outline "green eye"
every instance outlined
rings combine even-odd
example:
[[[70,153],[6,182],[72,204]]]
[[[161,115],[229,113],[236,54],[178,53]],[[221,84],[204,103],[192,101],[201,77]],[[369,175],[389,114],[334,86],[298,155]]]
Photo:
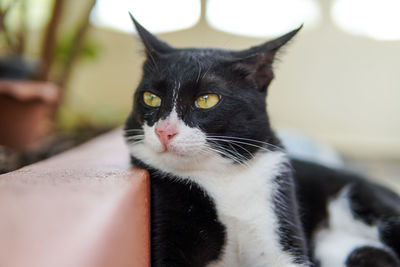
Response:
[[[143,100],[145,104],[151,107],[159,107],[161,104],[161,98],[158,96],[150,92],[144,92],[143,95]]]
[[[219,102],[219,98],[218,95],[214,94],[207,94],[197,98],[195,102],[196,107],[203,109],[208,109],[214,106]]]

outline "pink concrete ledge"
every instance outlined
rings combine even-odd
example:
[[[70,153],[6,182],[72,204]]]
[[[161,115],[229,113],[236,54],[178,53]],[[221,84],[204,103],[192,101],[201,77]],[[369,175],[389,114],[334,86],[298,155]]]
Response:
[[[0,266],[16,267],[149,267],[149,178],[146,171],[130,168],[128,152],[123,142],[121,130],[115,130],[79,147],[49,159],[0,176]]]

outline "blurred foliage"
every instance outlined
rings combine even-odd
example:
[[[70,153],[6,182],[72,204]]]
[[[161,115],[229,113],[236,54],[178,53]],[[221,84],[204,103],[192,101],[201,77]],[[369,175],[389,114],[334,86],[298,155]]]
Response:
[[[37,50],[40,44],[36,44],[38,40],[37,36],[42,36],[44,29],[49,21],[54,0],[0,0],[0,50],[1,54],[30,56],[32,53],[37,54]]]
[[[46,72],[37,74],[39,80],[50,80],[63,86],[68,82],[63,77],[69,78],[70,70],[76,62],[82,59],[95,59],[99,54],[100,48],[97,42],[91,39],[86,38],[86,34],[89,27],[89,15],[96,1],[94,0],[87,0],[83,5],[81,1],[78,6],[83,10],[78,12],[79,16],[78,21],[74,21],[70,27],[59,27],[69,4],[75,4],[79,2],[60,0],[0,0],[0,56],[17,56],[27,58],[35,57],[38,64],[37,72]],[[52,51],[48,54],[48,50]]]
[[[83,113],[72,108],[67,105],[61,106],[57,115],[57,124],[56,126],[58,130],[65,132],[75,131],[76,129],[81,128],[85,125],[89,127],[95,128],[96,125],[102,125],[102,127],[113,128],[117,125],[122,125],[123,121],[116,122],[115,117],[115,111],[111,111],[106,109],[100,110],[98,109],[93,111],[92,116],[91,114]],[[121,116],[116,116],[120,118],[125,118],[125,114],[121,114]],[[97,116],[93,116],[94,113]]]
[[[71,54],[76,38],[76,30],[72,33],[63,35],[58,41],[56,45],[55,54],[55,59],[57,63],[65,64],[68,60]],[[95,41],[91,39],[86,39],[78,55],[80,59],[92,60],[96,59],[99,55],[101,50],[100,45]]]
[[[48,80],[58,84],[64,90],[63,95],[69,95],[65,91],[77,62],[84,60],[94,60],[100,55],[101,49],[99,43],[87,36],[90,28],[89,16],[97,0],[76,0],[72,1],[62,0],[0,0],[0,56],[18,58],[35,64],[34,72],[31,77],[38,80]],[[64,96],[61,104],[53,117],[56,118],[56,128],[70,129],[79,128],[79,125],[95,125],[93,119],[76,112],[66,111]]]

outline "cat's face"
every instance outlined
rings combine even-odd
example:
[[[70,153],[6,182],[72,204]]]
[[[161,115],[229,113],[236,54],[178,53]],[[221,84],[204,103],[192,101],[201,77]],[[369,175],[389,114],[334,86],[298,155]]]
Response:
[[[201,169],[216,163],[221,164],[243,164],[251,160],[258,151],[272,150],[277,143],[270,128],[265,105],[266,89],[272,78],[271,64],[277,49],[291,38],[296,33],[293,32],[269,43],[243,51],[236,52],[216,49],[175,49],[159,40],[134,21],[146,49],[147,59],[144,64],[142,80],[134,95],[134,108],[126,124],[126,137],[132,156],[146,164],[168,171],[180,171]]]

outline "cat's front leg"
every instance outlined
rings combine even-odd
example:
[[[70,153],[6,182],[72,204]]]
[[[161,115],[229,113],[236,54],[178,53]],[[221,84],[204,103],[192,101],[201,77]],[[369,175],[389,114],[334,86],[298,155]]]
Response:
[[[214,205],[211,199],[196,185],[181,181],[173,177],[161,177],[156,174],[151,174],[151,262],[153,267],[202,267],[216,259],[222,254],[222,250],[225,240],[225,229],[218,221]]]

